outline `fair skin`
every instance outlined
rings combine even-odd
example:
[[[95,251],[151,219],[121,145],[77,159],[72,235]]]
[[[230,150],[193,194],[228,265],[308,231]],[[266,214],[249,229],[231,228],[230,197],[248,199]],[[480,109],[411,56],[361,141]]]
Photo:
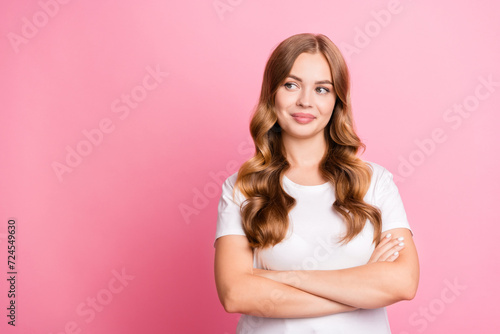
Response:
[[[329,66],[323,55],[319,53],[314,54],[302,53],[296,59],[288,77],[278,90],[275,99],[275,107],[279,125],[282,129],[282,138],[287,154],[287,159],[291,166],[286,175],[294,182],[305,185],[313,185],[325,183],[319,172],[319,163],[323,156],[326,149],[326,145],[323,135],[324,130],[332,115],[336,100],[336,96],[333,90],[332,78]],[[295,113],[308,113],[315,119],[307,124],[301,124],[291,116]]]
[[[375,249],[367,265],[339,270],[295,271],[280,271],[264,270],[253,268],[253,252],[245,236],[235,235],[228,235],[218,238],[215,245],[215,279],[219,297],[226,311],[264,317],[287,318],[313,317],[352,311],[359,308],[374,308],[383,307],[399,301],[412,299],[416,293],[419,275],[418,257],[411,233],[408,229],[398,228],[383,233],[381,242]],[[287,171],[287,175],[293,182],[304,185],[315,185],[325,183],[320,174],[318,167],[326,148],[323,132],[332,114],[336,97],[333,91],[331,72],[326,59],[320,54],[303,53],[295,61],[289,76],[276,92],[275,109],[282,132],[283,141],[291,168]],[[312,121],[304,123],[292,116],[296,113],[311,114]]]

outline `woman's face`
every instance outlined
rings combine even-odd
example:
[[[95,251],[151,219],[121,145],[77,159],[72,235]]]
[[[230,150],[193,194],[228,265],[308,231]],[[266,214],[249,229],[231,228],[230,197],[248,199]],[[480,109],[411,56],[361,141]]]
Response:
[[[336,96],[333,91],[333,81],[328,63],[325,57],[320,53],[313,54],[307,53],[303,53],[298,56],[293,65],[289,75],[278,89],[275,98],[275,109],[278,119],[278,123],[282,129],[282,135],[305,139],[323,134],[324,129],[331,118],[336,99]]]

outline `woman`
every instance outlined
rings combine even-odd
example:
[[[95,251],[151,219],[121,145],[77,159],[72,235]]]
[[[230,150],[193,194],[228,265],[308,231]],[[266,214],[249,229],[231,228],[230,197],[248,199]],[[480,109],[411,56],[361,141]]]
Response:
[[[243,164],[239,170],[224,182],[219,203],[215,248],[215,277],[219,298],[226,311],[242,314],[236,333],[390,333],[385,306],[414,298],[418,286],[419,268],[417,253],[400,195],[390,172],[378,164],[361,160],[356,156],[360,147],[366,148],[354,131],[349,94],[349,76],[346,64],[338,48],[324,35],[301,34],[285,39],[272,53],[266,65],[259,103],[251,121],[250,129],[256,148],[256,154]]]

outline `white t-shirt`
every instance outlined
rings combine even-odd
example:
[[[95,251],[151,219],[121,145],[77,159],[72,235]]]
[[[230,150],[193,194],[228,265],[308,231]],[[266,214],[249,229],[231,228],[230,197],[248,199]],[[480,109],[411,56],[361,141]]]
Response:
[[[341,215],[334,210],[332,205],[335,200],[335,188],[329,183],[312,186],[300,185],[283,176],[283,187],[286,192],[297,200],[297,204],[289,213],[289,228],[286,238],[274,247],[254,251],[254,268],[273,270],[335,270],[363,265],[368,262],[374,249],[373,238],[373,225],[368,220],[362,232],[345,245],[339,245],[339,237],[345,234],[345,223]],[[275,334],[281,333],[294,334],[318,333],[375,334],[386,334],[391,333],[385,307],[374,309],[363,309],[320,317],[308,318],[263,318],[243,314],[239,321],[236,333]],[[365,202],[379,207],[382,213],[382,232],[395,228],[410,228],[399,192],[393,180],[393,175],[385,168],[372,162],[367,162],[374,168],[370,186],[364,198]],[[232,192],[237,176],[237,172],[225,180],[222,186],[222,192],[218,206],[218,216],[215,239],[225,235],[244,235],[239,205],[245,199],[239,189],[236,193],[236,203],[232,198]]]

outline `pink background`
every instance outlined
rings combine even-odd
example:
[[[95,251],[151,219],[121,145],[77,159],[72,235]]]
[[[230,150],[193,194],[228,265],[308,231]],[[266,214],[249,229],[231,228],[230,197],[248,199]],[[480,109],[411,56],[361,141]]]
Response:
[[[21,1],[2,1],[0,25],[1,36],[0,191],[0,269],[0,332],[5,333],[233,333],[239,316],[225,313],[217,298],[213,276],[214,234],[221,183],[253,154],[248,127],[251,112],[257,101],[265,62],[277,43],[293,34],[303,32],[324,33],[343,49],[352,74],[352,98],[357,129],[368,148],[361,158],[381,164],[395,175],[414,232],[421,263],[421,281],[416,299],[387,307],[393,333],[493,333],[499,331],[498,305],[500,273],[498,199],[499,178],[498,135],[500,96],[499,4],[495,1],[263,1],[226,0],[192,1],[125,0],[121,1]],[[7,219],[13,217],[17,219],[17,327],[7,326]],[[66,165],[67,170],[58,176],[53,165]],[[80,151],[80,162],[74,155],[66,162],[68,151]],[[83,133],[93,134],[92,144]],[[152,78],[150,71],[162,72]]]

